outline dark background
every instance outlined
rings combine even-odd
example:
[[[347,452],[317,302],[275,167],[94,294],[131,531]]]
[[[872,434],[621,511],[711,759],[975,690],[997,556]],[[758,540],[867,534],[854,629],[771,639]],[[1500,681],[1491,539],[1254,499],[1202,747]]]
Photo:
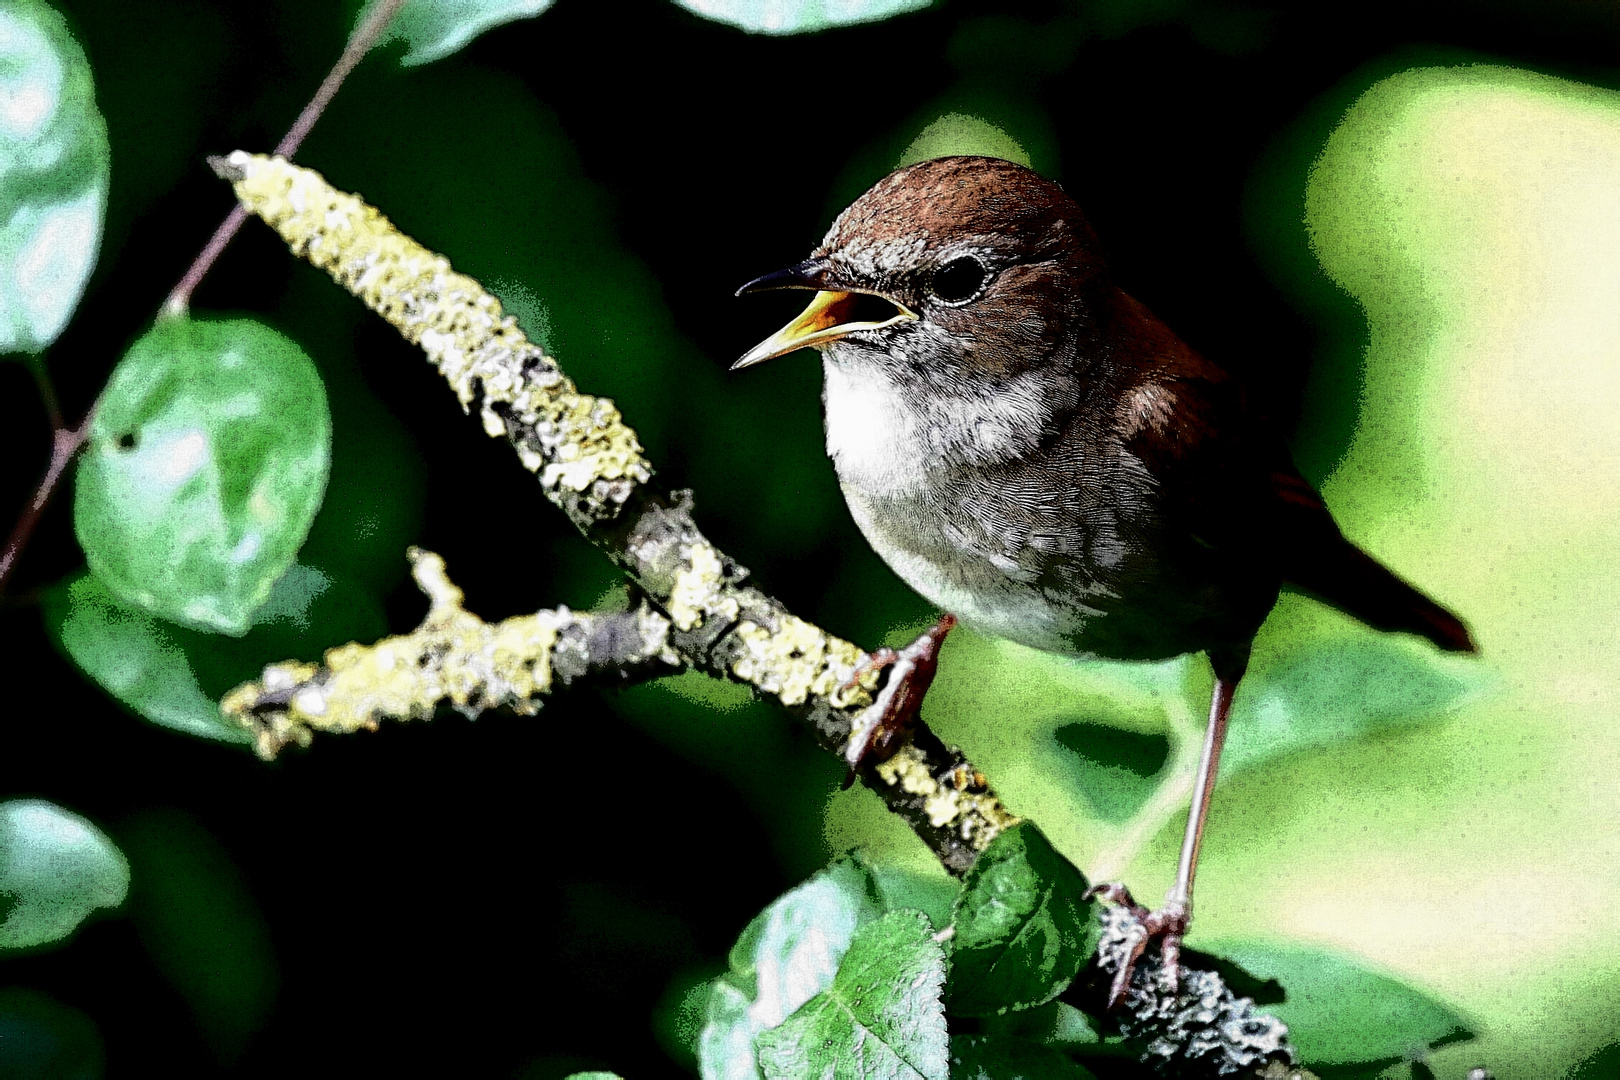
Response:
[[[1298,222],[1308,159],[1345,106],[1381,75],[1421,63],[1491,60],[1616,87],[1620,15],[1603,3],[1421,3],[1262,7],[1220,3],[943,3],[922,14],[803,38],[754,37],[664,3],[561,0],[541,18],[493,30],[447,61],[402,71],[397,48],[366,61],[299,156],[525,310],[525,289],[547,306],[547,339],[578,384],[619,401],[668,487],[693,486],[703,527],[799,614],[866,645],[927,609],[880,565],[850,524],[820,448],[819,369],[804,355],[730,377],[726,365],[795,310],[793,297],[731,298],[738,283],[803,257],[841,207],[882,174],[926,122],[954,110],[1001,124],[1089,211],[1124,286],[1260,393],[1314,480],[1331,468],[1351,432],[1363,330],[1355,306],[1320,278]],[[82,567],[65,496],[39,529],[2,608],[8,701],[0,796],[49,798],[102,824],[131,859],[135,885],[121,916],[93,921],[68,945],[5,961],[0,984],[36,988],[85,1013],[100,1028],[109,1075],[278,1074],[319,1063],[322,1072],[554,1076],[589,1065],[647,1077],[675,1070],[680,992],[717,971],[734,936],[763,904],[826,861],[819,812],[841,769],[766,707],[716,713],[656,687],[558,698],[537,718],[440,719],[317,744],[273,764],[135,720],[55,652],[40,624],[39,592]],[[443,553],[471,608],[492,619],[561,602],[588,607],[613,585],[613,572],[540,497],[507,448],[460,414],[435,373],[389,329],[251,222],[194,298],[196,312],[254,313],[299,340],[327,377],[336,430],[334,477],[304,559],[369,589],[396,631],[413,626],[425,607],[406,578],[403,547],[415,542]],[[293,0],[258,5],[87,1],[61,5],[88,51],[113,143],[113,188],[99,271],[49,362],[69,416],[77,418],[231,204],[203,155],[273,146],[340,50],[353,9]],[[43,463],[49,433],[23,366],[0,367],[0,509],[21,507]]]

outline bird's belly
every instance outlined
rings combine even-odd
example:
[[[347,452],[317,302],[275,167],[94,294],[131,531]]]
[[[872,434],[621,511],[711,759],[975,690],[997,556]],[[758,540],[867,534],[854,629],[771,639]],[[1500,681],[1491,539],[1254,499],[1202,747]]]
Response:
[[[845,494],[854,519],[873,548],[904,581],[933,604],[957,616],[966,625],[981,632],[1046,651],[1085,656],[1104,654],[1086,643],[1088,622],[1093,624],[1102,612],[1071,597],[1059,597],[1032,581],[1020,580],[989,554],[950,538],[938,517],[918,500],[869,498],[845,486]]]

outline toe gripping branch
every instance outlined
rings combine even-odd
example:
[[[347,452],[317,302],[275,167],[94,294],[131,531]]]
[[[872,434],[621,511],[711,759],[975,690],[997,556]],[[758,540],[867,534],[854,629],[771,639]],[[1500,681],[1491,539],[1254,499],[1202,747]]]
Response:
[[[1137,963],[1151,940],[1160,938],[1161,978],[1166,982],[1165,989],[1173,996],[1177,991],[1181,943],[1189,922],[1189,914],[1184,906],[1168,904],[1162,909],[1151,912],[1135,901],[1128,889],[1120,883],[1102,883],[1087,889],[1086,898],[1096,897],[1122,908],[1129,916],[1122,941],[1104,963],[1114,968],[1107,1006],[1109,1010],[1116,1010],[1125,999]]]
[[[875,670],[886,673],[874,701],[852,725],[845,752],[849,770],[843,785],[847,789],[863,767],[881,762],[893,755],[916,724],[922,702],[937,672],[939,650],[946,636],[956,623],[954,616],[945,613],[930,629],[899,651],[887,648],[878,649],[859,667],[846,686],[851,687]]]

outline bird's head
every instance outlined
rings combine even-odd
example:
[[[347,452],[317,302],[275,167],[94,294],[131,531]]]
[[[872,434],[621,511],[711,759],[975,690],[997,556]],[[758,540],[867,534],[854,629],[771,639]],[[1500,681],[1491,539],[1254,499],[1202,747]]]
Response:
[[[989,157],[952,157],[921,162],[893,172],[860,197],[836,219],[821,245],[804,262],[748,282],[737,294],[787,288],[817,291],[805,312],[744,355],[732,368],[744,368],[807,346],[823,350],[838,364],[877,364],[893,377],[936,381],[1011,377],[1055,357],[1084,353],[1075,346],[1091,325],[1096,292],[1106,283],[1107,271],[1094,235],[1077,206],[1058,185],[1015,163]]]

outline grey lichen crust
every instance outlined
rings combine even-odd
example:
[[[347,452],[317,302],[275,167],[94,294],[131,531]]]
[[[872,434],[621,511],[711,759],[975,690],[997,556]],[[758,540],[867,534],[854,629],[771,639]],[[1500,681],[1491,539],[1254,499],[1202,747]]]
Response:
[[[1182,967],[1173,989],[1157,950],[1148,950],[1138,960],[1118,1016],[1119,1029],[1128,1042],[1140,1048],[1141,1061],[1165,1076],[1255,1076],[1310,1080],[1311,1074],[1293,1067],[1294,1054],[1287,1041],[1287,1027],[1273,1016],[1255,1012],[1252,999],[1235,996],[1218,973]],[[1100,904],[1099,916],[1104,930],[1098,946],[1098,964],[1107,974],[1115,972],[1129,944],[1134,916],[1128,908]]]
[[[296,253],[322,268],[426,352],[466,410],[477,408],[487,434],[507,437],[525,467],[538,475],[543,493],[638,584],[649,603],[631,613],[544,612],[491,626],[466,611],[433,556],[416,559],[417,578],[436,603],[414,634],[330,651],[325,664],[271,664],[262,681],[233,690],[221,707],[255,733],[261,754],[270,755],[288,742],[308,742],[312,730],[348,731],[375,726],[380,719],[422,717],[444,702],[471,713],[498,706],[531,713],[570,663],[605,678],[643,679],[688,667],[748,684],[807,722],[825,747],[842,754],[853,724],[872,703],[880,673],[863,670],[864,651],[794,616],[770,596],[742,584],[747,572],[706,541],[692,520],[690,494],[658,492],[639,442],[611,401],[581,393],[476,280],[454,271],[447,260],[396,230],[375,208],[279,158],[236,152],[211,164],[232,183],[243,206],[276,229]],[[962,872],[999,832],[1015,821],[971,764],[920,725],[904,754],[861,775],[954,871]],[[641,642],[627,653],[592,647],[600,640]],[[592,637],[591,619],[615,631]]]

